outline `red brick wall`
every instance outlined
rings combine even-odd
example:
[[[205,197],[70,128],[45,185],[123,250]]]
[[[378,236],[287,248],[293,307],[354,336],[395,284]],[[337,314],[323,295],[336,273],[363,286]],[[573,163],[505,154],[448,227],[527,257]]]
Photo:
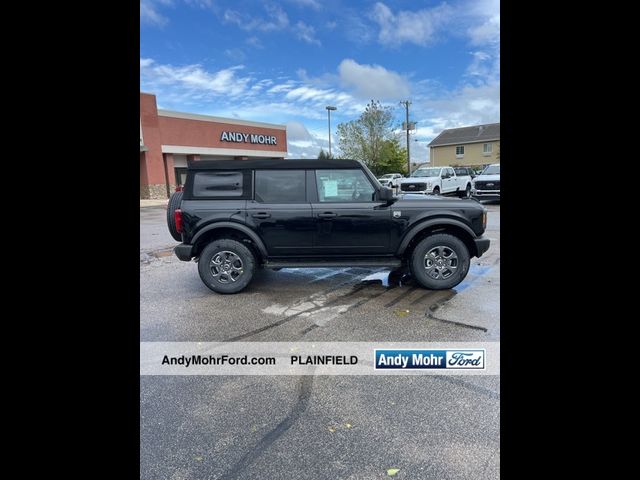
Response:
[[[164,166],[161,148],[162,140],[157,113],[156,99],[155,95],[144,94],[140,94],[140,112],[143,134],[143,143],[149,149],[145,154],[145,162],[147,178],[147,184],[165,184]]]

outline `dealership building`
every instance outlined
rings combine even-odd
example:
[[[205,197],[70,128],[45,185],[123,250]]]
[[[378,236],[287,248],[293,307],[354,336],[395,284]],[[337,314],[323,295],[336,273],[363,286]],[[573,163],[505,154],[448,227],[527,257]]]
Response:
[[[158,109],[155,94],[140,93],[140,199],[159,199],[168,198],[178,184],[183,184],[186,174],[187,162],[201,160],[243,160],[259,158],[284,159],[287,154],[286,126],[282,125],[170,111]]]

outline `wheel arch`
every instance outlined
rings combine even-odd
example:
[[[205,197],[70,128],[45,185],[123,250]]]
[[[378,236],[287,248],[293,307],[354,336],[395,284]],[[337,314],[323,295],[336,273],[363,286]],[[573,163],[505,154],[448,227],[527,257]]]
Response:
[[[409,258],[415,247],[420,241],[426,237],[435,233],[447,233],[456,236],[464,243],[468,250],[471,257],[477,256],[477,250],[474,240],[476,236],[471,228],[459,221],[447,218],[440,218],[423,222],[417,225],[409,232],[405,236],[397,250],[396,255],[405,258]]]
[[[264,244],[258,235],[245,225],[232,222],[217,222],[201,229],[192,239],[193,251],[194,257],[198,257],[203,248],[212,241],[222,238],[230,238],[238,240],[248,245],[255,255],[258,262],[267,258],[268,254]]]

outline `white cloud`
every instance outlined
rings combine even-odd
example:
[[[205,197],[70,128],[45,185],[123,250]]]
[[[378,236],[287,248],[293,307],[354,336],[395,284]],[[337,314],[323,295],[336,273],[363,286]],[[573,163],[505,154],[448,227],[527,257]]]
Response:
[[[289,20],[287,14],[280,6],[273,4],[267,4],[265,7],[267,14],[266,18],[262,17],[252,17],[251,15],[234,10],[227,9],[223,15],[223,20],[227,23],[235,24],[242,29],[248,31],[261,31],[265,32],[276,31],[280,31],[286,29],[289,25]]]
[[[310,141],[312,137],[306,127],[301,123],[296,121],[287,122],[287,136],[288,140],[293,141]]]
[[[208,72],[199,64],[195,64],[183,66],[164,65],[156,63],[154,60],[146,58],[140,58],[141,86],[159,93],[169,90],[175,98],[204,98],[212,96],[238,96],[245,92],[250,79],[237,76],[237,72],[245,67],[241,65],[212,72]]]
[[[446,27],[453,18],[454,9],[445,3],[432,8],[423,9],[414,12],[410,11],[400,11],[395,14],[383,2],[377,2],[370,17],[381,27],[378,36],[379,43],[391,46],[398,46],[405,42],[420,45],[427,45],[434,42],[441,31]]]
[[[167,17],[161,14],[158,10],[158,5],[172,5],[172,0],[140,0],[140,21],[144,24],[161,27],[165,26],[169,21]]]
[[[410,92],[409,83],[401,76],[397,73],[386,69],[378,65],[373,65],[359,64],[351,59],[345,59],[340,64],[338,68],[341,83],[347,87],[353,88],[356,95],[363,98],[374,99],[400,99],[408,96]]]
[[[418,125],[432,129],[428,132],[422,130],[422,134],[430,135],[434,137],[444,129],[478,124],[500,122],[500,87],[498,83],[479,86],[466,85],[445,95],[440,98],[427,100],[422,103],[423,109],[423,119]]]
[[[315,10],[320,10],[321,8],[321,4],[316,0],[286,0],[290,3],[296,4],[297,6],[302,7],[310,7]]]
[[[500,39],[500,15],[498,14],[488,18],[481,24],[477,26],[469,28],[468,32],[467,32],[472,44],[477,45],[492,44],[499,43]]]
[[[246,57],[246,55],[242,49],[238,48],[234,48],[230,49],[226,49],[224,52],[225,56],[226,56],[231,59],[237,61],[243,61]]]
[[[245,43],[255,48],[261,49],[265,48],[264,47],[260,41],[257,36],[250,36],[252,37],[248,37],[245,41]]]
[[[293,28],[294,31],[297,37],[298,38],[303,40],[310,44],[321,45],[321,43],[315,36],[315,31],[314,26],[308,25],[301,21],[298,21]]]

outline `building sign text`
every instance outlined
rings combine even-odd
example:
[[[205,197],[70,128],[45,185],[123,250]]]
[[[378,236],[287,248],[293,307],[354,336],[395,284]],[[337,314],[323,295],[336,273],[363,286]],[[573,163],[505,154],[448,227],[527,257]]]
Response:
[[[221,134],[220,140],[223,141],[241,143],[261,144],[268,145],[277,145],[276,136],[268,135],[256,134],[252,134],[239,132],[235,132],[223,131]]]

